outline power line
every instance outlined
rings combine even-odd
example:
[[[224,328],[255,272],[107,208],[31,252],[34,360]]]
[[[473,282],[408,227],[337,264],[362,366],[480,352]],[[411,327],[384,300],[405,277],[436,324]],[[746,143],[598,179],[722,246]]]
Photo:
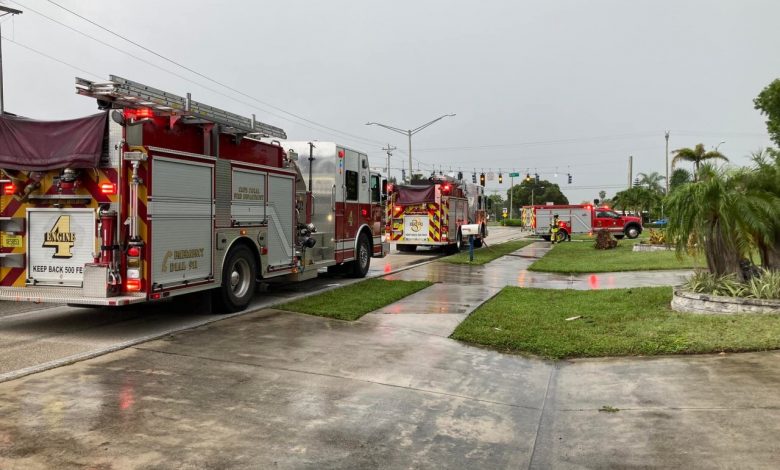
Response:
[[[95,77],[99,79],[101,77],[94,73],[81,68],[57,58],[51,56],[31,47],[9,38],[2,36],[2,39],[10,42],[20,47],[37,54],[54,61],[72,68],[78,71],[91,76]]]
[[[171,71],[95,37],[81,31],[19,2],[11,0],[23,8],[90,39],[164,72],[186,81],[218,95],[227,98],[244,105],[252,107],[257,107],[204,85],[175,72]],[[329,127],[269,104],[221,83],[152,51],[122,36],[112,32],[94,22],[59,5],[54,4],[95,25],[105,30],[174,64],[241,95],[261,104],[272,108],[301,120],[311,123],[321,128],[365,142],[373,144],[381,144],[382,142],[355,135]],[[286,117],[261,108],[267,114],[318,132],[322,132],[322,130],[292,120]]]
[[[202,78],[261,104],[298,119],[328,130],[370,142],[379,143],[379,142],[332,128],[295,113],[290,112],[245,93],[224,83],[210,77],[163,55],[141,44],[115,32],[84,16],[72,10],[67,8],[52,0],[48,0],[48,2],[107,32],[140,48],[172,64],[190,72]]]

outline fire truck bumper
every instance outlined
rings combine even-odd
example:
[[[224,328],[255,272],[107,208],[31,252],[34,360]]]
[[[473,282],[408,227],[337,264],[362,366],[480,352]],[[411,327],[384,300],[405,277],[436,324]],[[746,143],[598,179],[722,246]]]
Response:
[[[89,297],[82,294],[82,289],[75,287],[2,287],[0,290],[0,300],[41,303],[67,303],[87,305],[106,306],[120,306],[143,302],[147,300],[146,293],[132,294],[109,297]]]

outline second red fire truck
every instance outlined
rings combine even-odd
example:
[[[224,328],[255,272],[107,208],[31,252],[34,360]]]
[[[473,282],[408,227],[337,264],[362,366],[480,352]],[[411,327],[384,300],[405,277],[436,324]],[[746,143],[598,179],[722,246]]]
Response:
[[[524,206],[522,212],[524,226],[531,228],[536,234],[542,236],[545,240],[550,240],[550,224],[556,214],[559,218],[558,242],[564,240],[571,234],[584,233],[591,233],[601,230],[606,230],[610,232],[617,238],[626,237],[632,239],[637,238],[643,230],[641,218],[636,216],[622,215],[605,206],[601,207],[585,204],[583,205],[546,205]]]
[[[0,117],[0,300],[7,300],[115,306],[157,300],[210,289],[225,311],[243,310],[254,296],[256,281],[289,282],[314,278],[320,268],[338,268],[356,277],[366,276],[371,258],[387,255],[390,246],[382,241],[384,198],[380,174],[370,171],[366,154],[335,143],[288,142],[284,130],[218,109],[113,75],[108,82],[99,83],[77,78],[77,93],[97,99],[100,113],[85,118],[66,121],[37,121],[9,116]]]
[[[474,241],[474,247],[481,247],[488,234],[487,223],[487,199],[482,186],[447,177],[435,177],[430,180],[412,185],[394,185],[389,193],[387,208],[387,233],[390,241],[394,242],[400,251],[415,251],[418,246],[444,247],[448,251],[455,252],[461,250],[468,243],[461,231],[461,226],[468,224],[479,224],[479,232]]]

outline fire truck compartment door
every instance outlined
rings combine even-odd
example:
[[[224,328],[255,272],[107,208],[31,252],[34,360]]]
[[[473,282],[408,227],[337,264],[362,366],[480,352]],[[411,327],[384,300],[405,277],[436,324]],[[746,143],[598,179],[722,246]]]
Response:
[[[155,157],[152,163],[153,185],[151,189],[152,194],[147,208],[152,230],[152,252],[151,267],[152,281],[166,287],[192,281],[204,280],[212,275],[213,199],[213,166],[209,164]]]
[[[291,265],[294,254],[293,230],[294,216],[294,179],[289,177],[273,175],[268,175],[268,200],[266,212],[268,221],[268,249],[267,262],[270,266]]]
[[[27,255],[27,278],[38,284],[70,286],[82,286],[84,265],[94,261],[96,220],[94,210],[77,208],[67,209],[42,208],[44,209],[27,209],[27,232],[28,236]]]

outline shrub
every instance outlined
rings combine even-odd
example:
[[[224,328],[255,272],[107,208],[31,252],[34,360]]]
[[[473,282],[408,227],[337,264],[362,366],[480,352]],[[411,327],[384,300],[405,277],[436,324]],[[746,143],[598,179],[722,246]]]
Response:
[[[612,249],[616,247],[618,243],[616,239],[614,239],[610,232],[606,230],[601,230],[597,232],[596,242],[595,240],[594,247],[597,249],[601,249],[605,250],[608,249]]]
[[[666,235],[664,230],[657,230],[651,229],[648,231],[649,237],[646,243],[653,245],[667,245]]]
[[[502,226],[511,226],[515,227],[518,226],[522,226],[522,220],[520,219],[504,219],[500,222]]]
[[[724,296],[763,299],[780,299],[780,271],[774,271],[762,269],[760,275],[753,277],[745,283],[739,282],[734,274],[718,276],[708,272],[697,272],[684,284],[684,288],[693,292]]]
[[[780,271],[776,270],[762,270],[760,275],[753,277],[746,283],[746,287],[751,297],[759,299],[780,299]]]

